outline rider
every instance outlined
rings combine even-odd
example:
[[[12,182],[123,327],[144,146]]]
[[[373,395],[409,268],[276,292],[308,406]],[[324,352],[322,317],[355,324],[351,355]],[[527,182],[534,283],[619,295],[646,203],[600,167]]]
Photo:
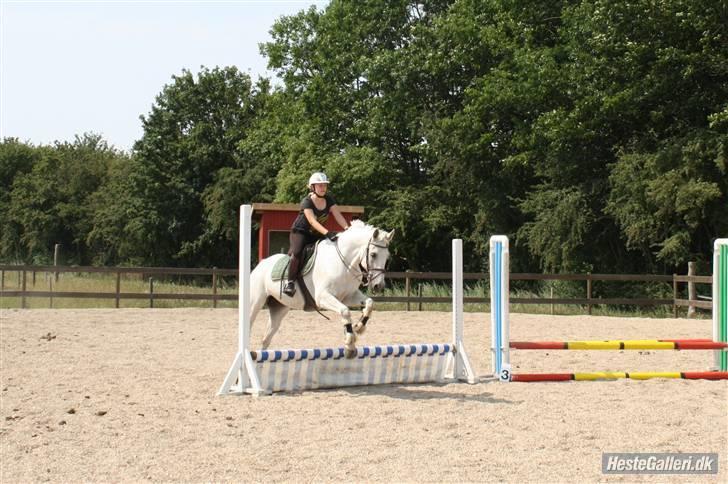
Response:
[[[301,258],[304,247],[325,237],[332,241],[336,240],[337,234],[323,227],[331,212],[337,222],[344,230],[348,228],[348,223],[339,210],[335,200],[327,192],[329,181],[327,176],[321,172],[314,172],[309,179],[308,184],[310,192],[301,202],[301,210],[292,225],[289,239],[290,243],[289,251],[290,261],[288,279],[283,289],[283,293],[291,297],[296,293],[295,281],[298,277],[301,267]]]

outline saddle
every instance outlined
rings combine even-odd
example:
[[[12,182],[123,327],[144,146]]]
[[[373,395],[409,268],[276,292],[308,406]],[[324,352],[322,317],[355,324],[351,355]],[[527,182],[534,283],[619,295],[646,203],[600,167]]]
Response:
[[[312,270],[315,260],[316,251],[319,241],[305,246],[302,255],[302,267],[299,274],[301,278]],[[290,256],[286,255],[276,262],[271,272],[272,281],[278,281],[288,279],[288,271],[290,259]]]
[[[318,245],[322,240],[316,242],[305,246],[302,255],[302,268],[299,273],[299,277],[297,281],[304,297],[304,311],[317,311],[318,308],[308,288],[304,282],[303,277],[313,269],[316,257]],[[280,281],[282,285],[284,280],[288,280],[288,272],[290,256],[286,255],[278,260],[275,264],[271,272],[271,277],[273,281]]]

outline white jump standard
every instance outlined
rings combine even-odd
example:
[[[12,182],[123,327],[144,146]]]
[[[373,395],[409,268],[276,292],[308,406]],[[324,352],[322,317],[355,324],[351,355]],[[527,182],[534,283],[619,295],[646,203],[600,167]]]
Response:
[[[452,381],[465,381],[472,384],[477,381],[463,344],[463,295],[462,240],[452,240],[453,256],[452,342],[437,344],[405,344],[359,347],[354,358],[345,358],[345,348],[291,349],[250,351],[250,243],[252,206],[243,204],[240,211],[239,318],[238,352],[217,394],[221,395],[249,393],[258,396],[277,392],[339,387],[399,383],[418,383]]]

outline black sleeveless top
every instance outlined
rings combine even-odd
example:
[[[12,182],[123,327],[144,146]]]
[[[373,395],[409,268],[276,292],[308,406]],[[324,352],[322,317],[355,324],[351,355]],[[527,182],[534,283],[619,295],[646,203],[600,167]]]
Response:
[[[324,196],[326,203],[326,205],[323,210],[319,210],[315,205],[310,194],[303,198],[300,204],[301,208],[297,217],[292,225],[291,230],[297,232],[301,232],[314,235],[323,236],[310,225],[304,213],[304,209],[312,209],[315,217],[318,222],[323,225],[327,222],[331,206],[336,205],[336,201],[328,193]]]

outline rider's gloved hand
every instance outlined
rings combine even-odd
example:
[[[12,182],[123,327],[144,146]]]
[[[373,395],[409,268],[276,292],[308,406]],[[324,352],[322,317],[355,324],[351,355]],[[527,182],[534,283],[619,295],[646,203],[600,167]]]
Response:
[[[325,237],[331,241],[336,241],[337,237],[338,239],[338,235],[337,233],[332,231],[328,231],[325,235]]]

